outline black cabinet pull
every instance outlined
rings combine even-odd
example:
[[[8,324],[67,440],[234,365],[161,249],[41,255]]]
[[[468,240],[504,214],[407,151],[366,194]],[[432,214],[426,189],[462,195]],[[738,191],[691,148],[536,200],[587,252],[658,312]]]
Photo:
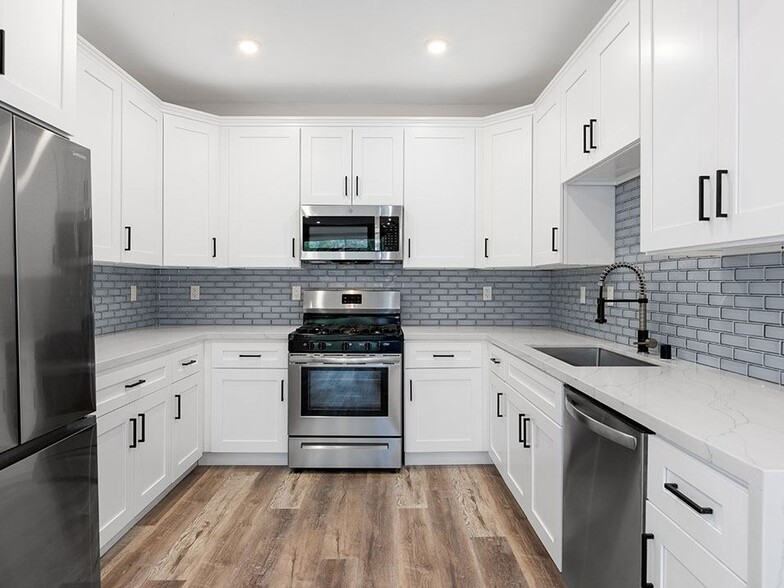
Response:
[[[456,356],[453,354],[432,354],[433,358],[453,358]]]
[[[556,239],[558,228],[559,227],[552,227],[551,234],[551,244],[552,252],[558,252],[558,249],[556,243]]]
[[[521,419],[522,437],[520,440],[524,448],[530,448],[531,446],[528,439],[527,432],[527,424],[532,420],[524,414],[520,414]]]
[[[5,75],[5,30],[0,28],[0,75]]]
[[[590,125],[586,124],[587,125],[583,125],[583,153],[589,155],[590,151],[587,144],[587,133],[590,127]]]
[[[408,242],[408,257],[410,260],[411,256],[411,240],[409,237]]]
[[[492,363],[497,364],[501,364],[501,361],[499,359],[491,357],[490,359]]]
[[[283,402],[285,401],[284,392],[284,387],[285,383],[284,380],[281,380],[281,402]]]
[[[705,186],[706,182],[710,180],[710,176],[702,175],[704,176],[699,176],[699,190],[698,194],[699,202],[699,212],[698,221],[710,221],[710,217],[705,215]]]
[[[358,174],[355,178],[355,196],[359,197],[359,177]]]
[[[239,358],[261,358],[261,354],[239,354]]]
[[[723,196],[723,177],[729,173],[728,170],[721,169],[723,170],[717,170],[716,175],[716,218],[727,218],[728,214],[723,211],[723,204],[722,200]]]
[[[348,176],[344,176],[344,195],[347,196],[348,196]]]
[[[642,538],[641,579],[641,588],[654,588],[654,584],[649,582],[647,578],[647,542],[654,539],[654,534],[650,533],[643,533]]]
[[[413,400],[413,381],[411,380],[409,380],[409,386],[410,398],[410,402],[414,401]]]
[[[589,124],[589,133],[590,137],[589,146],[590,149],[597,149],[594,140],[594,136],[595,124],[597,123],[597,119],[590,119]]]
[[[518,442],[521,443],[525,443],[523,427],[523,420],[525,416],[525,414],[519,414],[518,417]]]
[[[296,257],[295,248],[295,238],[292,238],[292,258],[294,258]]]
[[[138,441],[141,443],[145,442],[145,434],[146,426],[145,428],[146,417],[144,413],[139,413],[138,416],[140,420],[141,428],[141,434]]]
[[[126,384],[125,387],[127,389],[131,389],[143,384],[147,382],[145,381],[147,380],[141,379],[132,384]]]
[[[135,418],[131,418],[130,421],[132,425],[132,434],[133,440],[131,444],[130,443],[129,448],[137,448],[137,419]]]
[[[175,420],[180,420],[181,418],[181,396],[180,394],[176,394],[175,396],[177,409],[177,413],[175,417]]]
[[[704,515],[713,514],[714,510],[710,507],[702,507],[680,491],[677,483],[665,483],[664,488],[673,494],[679,499],[696,512]]]
[[[217,238],[213,236],[212,241],[212,248],[213,250],[212,254],[212,258],[216,258],[217,256]]]
[[[186,367],[194,364],[198,361],[194,359],[184,362],[181,363],[181,366]]]
[[[125,226],[127,240],[126,244],[125,251],[130,251],[131,249],[131,237],[132,231],[131,226]]]
[[[500,403],[501,397],[504,393],[497,393],[497,415],[495,415],[499,418],[501,418],[504,416],[501,414],[500,407]]]
[[[490,239],[486,238],[484,240],[484,257],[487,258],[489,257],[488,252],[488,246],[489,240]]]

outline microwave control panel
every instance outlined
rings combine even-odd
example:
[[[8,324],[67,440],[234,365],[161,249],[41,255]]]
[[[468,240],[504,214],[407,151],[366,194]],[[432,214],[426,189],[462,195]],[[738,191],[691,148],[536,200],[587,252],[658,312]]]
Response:
[[[389,217],[380,217],[380,249],[384,252],[395,252],[400,250],[400,217],[395,216]]]

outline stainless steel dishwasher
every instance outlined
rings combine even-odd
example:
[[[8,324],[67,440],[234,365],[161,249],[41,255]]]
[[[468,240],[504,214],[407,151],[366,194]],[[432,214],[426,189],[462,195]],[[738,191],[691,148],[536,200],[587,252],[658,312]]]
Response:
[[[566,400],[564,505],[563,576],[569,588],[631,588],[640,586],[643,570],[643,546],[647,443],[647,429],[566,385]]]

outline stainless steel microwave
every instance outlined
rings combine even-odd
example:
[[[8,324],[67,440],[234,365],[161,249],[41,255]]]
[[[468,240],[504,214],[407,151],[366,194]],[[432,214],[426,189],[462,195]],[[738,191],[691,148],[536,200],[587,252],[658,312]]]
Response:
[[[388,263],[403,261],[402,233],[403,229],[403,206],[377,206],[361,205],[355,206],[325,205],[323,206],[303,206],[301,226],[301,260],[309,262],[375,262]]]

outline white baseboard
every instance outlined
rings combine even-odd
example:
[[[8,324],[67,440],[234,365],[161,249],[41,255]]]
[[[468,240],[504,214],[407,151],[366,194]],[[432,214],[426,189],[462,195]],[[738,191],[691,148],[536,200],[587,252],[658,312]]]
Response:
[[[407,452],[404,457],[405,464],[414,466],[421,465],[482,465],[492,463],[488,452],[441,452],[419,453],[413,453]]]
[[[199,465],[208,466],[284,466],[288,465],[288,453],[204,453],[199,461]]]

